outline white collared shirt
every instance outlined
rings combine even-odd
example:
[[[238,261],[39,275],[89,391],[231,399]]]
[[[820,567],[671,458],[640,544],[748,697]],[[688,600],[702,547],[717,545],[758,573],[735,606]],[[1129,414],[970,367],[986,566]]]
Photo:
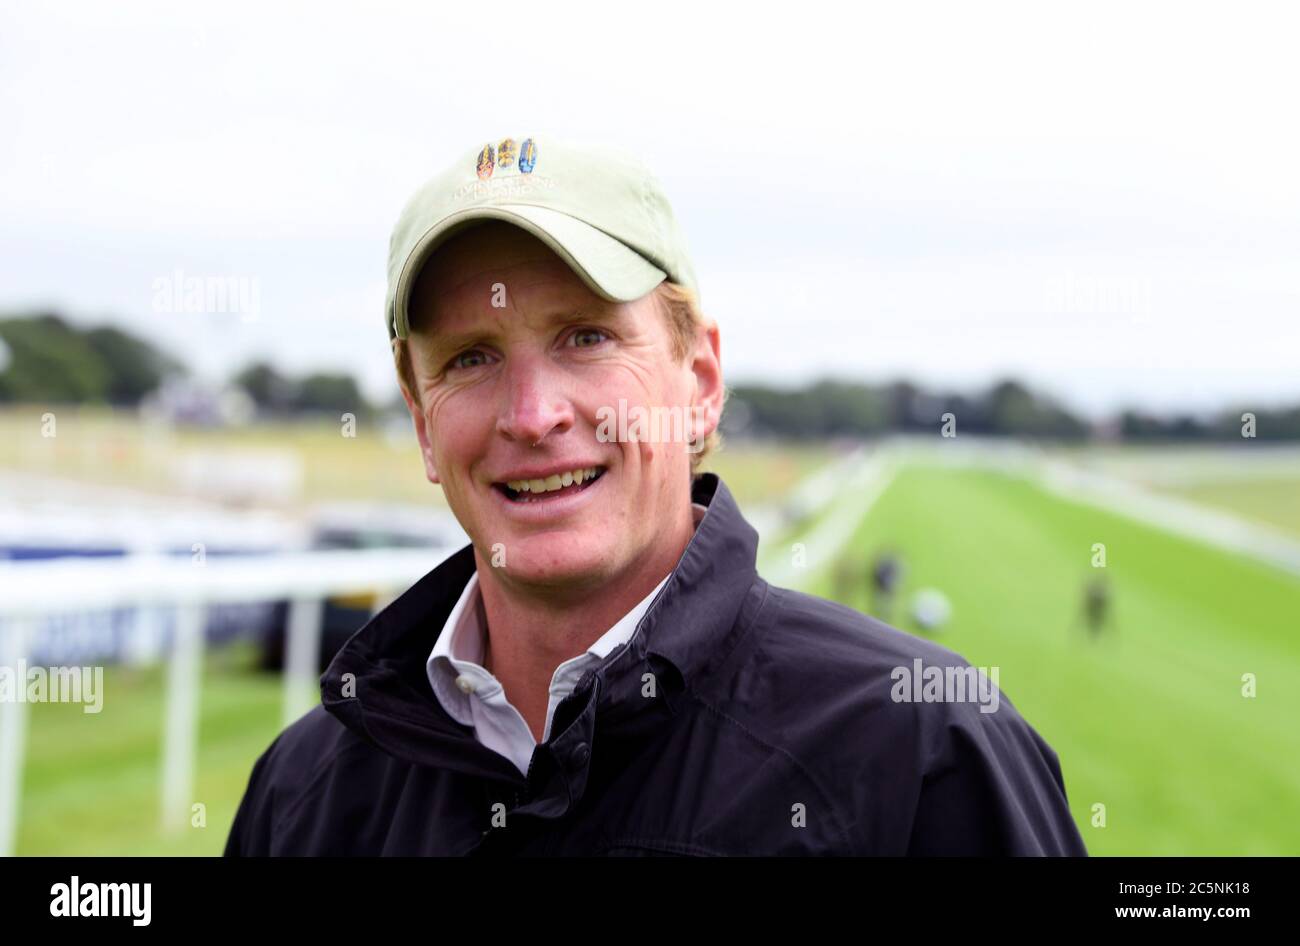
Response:
[[[509,701],[499,680],[482,666],[487,624],[476,570],[469,579],[434,646],[426,665],[433,692],[449,715],[462,724],[473,727],[478,742],[511,760],[525,776],[537,743],[521,713]],[[600,663],[633,636],[642,617],[672,573],[668,573],[653,590],[581,654],[562,663],[555,669],[550,686],[543,741],[549,738],[553,714],[559,703],[572,693],[584,672]],[[694,525],[698,527],[708,508],[693,502]]]

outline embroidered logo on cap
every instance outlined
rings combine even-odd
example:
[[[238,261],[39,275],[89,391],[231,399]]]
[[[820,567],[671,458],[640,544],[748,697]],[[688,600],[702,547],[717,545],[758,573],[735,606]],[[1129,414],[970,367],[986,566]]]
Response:
[[[533,138],[524,139],[520,145],[512,138],[503,138],[495,145],[488,143],[479,151],[476,160],[477,179],[464,182],[454,191],[453,200],[458,203],[468,200],[500,202],[555,189],[559,183],[541,172],[533,174],[538,158],[538,148]]]
[[[531,137],[524,140],[520,148],[519,155],[519,172],[522,174],[528,174],[532,172],[536,163],[537,157],[537,148]]]
[[[514,162],[516,155],[516,144],[514,140],[510,138],[502,139],[497,148],[497,166],[503,169],[510,167]]]
[[[495,166],[494,153],[492,145],[488,143],[479,153],[476,166],[477,174],[481,180],[485,180],[491,177]]]

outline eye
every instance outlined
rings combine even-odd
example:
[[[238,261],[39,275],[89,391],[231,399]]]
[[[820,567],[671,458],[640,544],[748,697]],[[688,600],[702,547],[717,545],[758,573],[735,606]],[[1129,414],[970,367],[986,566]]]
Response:
[[[593,347],[598,344],[602,340],[609,337],[606,333],[598,329],[589,328],[587,329],[580,329],[576,331],[570,336],[570,340],[574,343],[575,347]]]
[[[455,356],[448,362],[447,369],[465,369],[477,367],[487,363],[487,355],[479,349],[470,349]]]

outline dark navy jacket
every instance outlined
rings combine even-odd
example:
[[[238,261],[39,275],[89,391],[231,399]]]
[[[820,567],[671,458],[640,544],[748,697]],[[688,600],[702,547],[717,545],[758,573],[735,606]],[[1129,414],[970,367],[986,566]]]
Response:
[[[954,653],[829,601],[769,585],[755,571],[757,536],[716,474],[700,474],[694,481],[693,500],[709,508],[675,569],[629,641],[581,678],[573,694],[556,708],[549,740],[536,748],[526,777],[443,711],[426,676],[426,659],[476,564],[469,545],[449,558],[373,618],[340,651],[321,678],[323,703],[283,731],[256,763],[229,836],[226,855],[1086,855],[1070,811],[1056,754],[1005,698],[988,714],[973,702],[898,702],[891,695],[896,667],[969,667]]]

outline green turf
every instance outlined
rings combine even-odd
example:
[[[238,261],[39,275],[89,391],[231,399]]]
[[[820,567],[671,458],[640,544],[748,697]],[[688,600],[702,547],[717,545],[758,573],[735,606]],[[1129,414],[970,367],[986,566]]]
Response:
[[[950,597],[955,617],[938,640],[980,666],[998,666],[1003,692],[1059,753],[1073,812],[1092,854],[1300,854],[1300,644],[1295,617],[1300,611],[1300,581],[1265,565],[1182,540],[1107,513],[1051,497],[1022,480],[984,471],[909,469],[882,495],[848,551],[868,561],[875,549],[888,545],[901,550],[907,565],[905,588],[938,587]],[[1088,640],[1079,621],[1083,583],[1094,574],[1092,544],[1105,543],[1115,622],[1102,640]],[[1256,673],[1259,693],[1253,700],[1241,696],[1241,675]],[[1090,826],[1092,804],[1106,805],[1106,827]],[[812,590],[830,595],[832,572],[821,573]]]
[[[1166,487],[1165,491],[1195,502],[1233,512],[1250,520],[1300,537],[1300,476],[1278,476],[1274,477],[1252,477],[1248,479],[1206,481],[1184,486]]]
[[[102,712],[87,715],[79,704],[29,703],[29,726],[17,848],[19,855],[197,855],[220,854],[253,763],[279,731],[282,690],[278,676],[253,672],[250,653],[235,647],[207,658],[201,695],[199,745],[193,802],[206,806],[205,827],[187,826],[172,836],[161,829],[160,797],[165,675],[161,667],[137,670],[113,666],[105,669]]]

